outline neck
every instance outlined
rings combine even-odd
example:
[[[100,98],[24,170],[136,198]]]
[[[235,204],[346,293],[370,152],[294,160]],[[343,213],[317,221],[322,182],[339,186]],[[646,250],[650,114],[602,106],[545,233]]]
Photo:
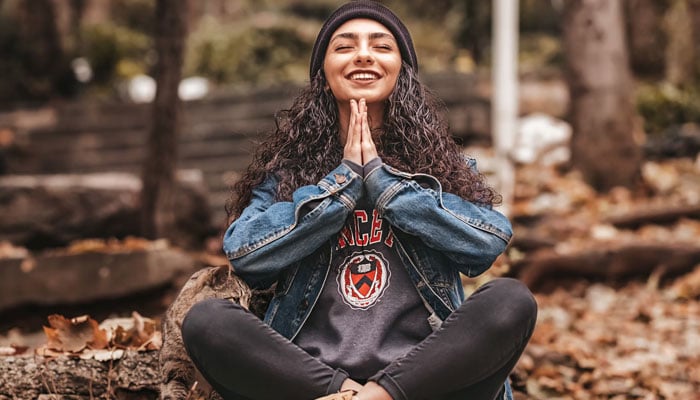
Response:
[[[349,102],[338,102],[339,122],[339,132],[341,141],[344,145],[347,135],[347,131],[349,126],[350,116],[350,103]],[[367,105],[368,118],[370,125],[370,130],[374,130],[382,126],[384,114],[384,103],[372,103]]]

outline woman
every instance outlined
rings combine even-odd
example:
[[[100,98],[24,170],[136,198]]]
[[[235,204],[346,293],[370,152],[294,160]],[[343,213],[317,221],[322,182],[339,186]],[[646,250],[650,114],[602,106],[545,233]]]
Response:
[[[512,234],[508,219],[491,208],[499,198],[476,170],[473,160],[465,161],[448,132],[436,103],[416,77],[418,65],[409,31],[392,11],[373,1],[359,0],[342,5],[326,20],[313,47],[309,85],[279,120],[277,130],[259,149],[244,178],[235,185],[236,196],[229,211],[233,221],[224,236],[224,249],[237,274],[253,287],[267,287],[275,283],[275,294],[263,321],[232,302],[209,300],[195,305],[183,322],[183,337],[190,356],[209,382],[227,399],[343,399],[478,399],[511,398],[507,378],[529,340],[536,318],[536,304],[528,289],[513,279],[496,279],[482,286],[465,301],[459,272],[473,277],[485,271],[505,248]]]

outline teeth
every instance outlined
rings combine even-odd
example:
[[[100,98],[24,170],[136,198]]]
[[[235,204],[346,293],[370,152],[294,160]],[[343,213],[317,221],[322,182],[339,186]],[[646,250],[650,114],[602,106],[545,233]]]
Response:
[[[376,75],[371,73],[353,73],[350,78],[353,80],[371,80],[376,79]]]

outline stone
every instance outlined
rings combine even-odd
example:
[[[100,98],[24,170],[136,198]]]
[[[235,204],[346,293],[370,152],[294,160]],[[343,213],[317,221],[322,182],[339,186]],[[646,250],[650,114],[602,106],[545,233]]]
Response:
[[[161,287],[171,283],[181,272],[191,270],[195,264],[193,258],[182,250],[160,245],[150,249],[114,252],[86,252],[77,254],[46,252],[21,258],[0,258],[0,311],[24,305],[81,304],[98,300],[113,299]]]
[[[6,241],[33,249],[64,246],[74,240],[89,238],[122,238],[128,236],[140,236],[139,212],[141,181],[139,177],[128,173],[95,173],[80,175],[15,175],[0,177],[0,241]],[[179,186],[176,211],[177,227],[171,238],[174,244],[188,247],[201,244],[210,231],[210,211],[207,205],[207,191],[204,186],[201,172],[193,170],[178,173]]]

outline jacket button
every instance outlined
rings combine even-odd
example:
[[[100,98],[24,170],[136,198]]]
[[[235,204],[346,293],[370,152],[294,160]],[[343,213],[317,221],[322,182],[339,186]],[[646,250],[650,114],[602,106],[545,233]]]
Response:
[[[309,303],[308,299],[304,299],[301,304],[302,309],[307,309],[309,307]]]
[[[340,174],[334,174],[335,181],[339,184],[342,184],[346,182],[346,178],[344,175]]]

